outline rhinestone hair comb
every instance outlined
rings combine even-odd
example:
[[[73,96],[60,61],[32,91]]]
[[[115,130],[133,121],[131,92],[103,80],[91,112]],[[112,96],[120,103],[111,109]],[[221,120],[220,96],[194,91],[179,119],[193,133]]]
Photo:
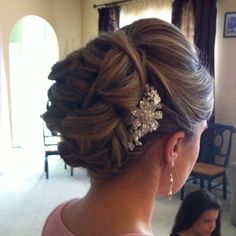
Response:
[[[160,110],[162,107],[161,103],[161,99],[159,95],[154,87],[147,84],[146,85],[144,94],[137,107],[131,112],[131,116],[129,122],[131,126],[129,133],[130,133],[130,141],[128,145],[129,150],[132,151],[134,150],[135,146],[141,146],[142,144],[143,143],[139,140],[147,134],[157,130],[159,126],[159,124],[158,120],[162,119],[162,111]]]

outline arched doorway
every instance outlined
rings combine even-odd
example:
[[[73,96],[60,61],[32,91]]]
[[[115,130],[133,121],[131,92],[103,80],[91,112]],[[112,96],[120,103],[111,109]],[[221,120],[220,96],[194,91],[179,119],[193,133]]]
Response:
[[[42,150],[42,121],[40,116],[45,110],[47,98],[47,90],[50,84],[47,77],[51,67],[58,59],[58,43],[56,35],[50,24],[42,18],[34,15],[28,15],[17,21],[13,28],[10,36],[9,47],[10,69],[11,108],[12,126],[12,141],[13,147],[20,147],[34,152],[41,148]]]

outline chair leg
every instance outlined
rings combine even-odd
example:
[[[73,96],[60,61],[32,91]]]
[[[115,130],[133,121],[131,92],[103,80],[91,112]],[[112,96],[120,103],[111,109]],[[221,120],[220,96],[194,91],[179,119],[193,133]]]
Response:
[[[71,176],[75,175],[74,174],[73,171],[73,167],[71,167]]]
[[[226,201],[227,197],[227,179],[225,175],[223,177],[223,184],[222,182],[223,186],[223,199],[225,199]]]
[[[46,174],[46,179],[48,179],[49,175],[48,170],[49,172],[48,167],[48,158],[46,155],[45,157],[44,170]]]
[[[67,169],[67,165],[68,164],[64,163],[64,169]]]

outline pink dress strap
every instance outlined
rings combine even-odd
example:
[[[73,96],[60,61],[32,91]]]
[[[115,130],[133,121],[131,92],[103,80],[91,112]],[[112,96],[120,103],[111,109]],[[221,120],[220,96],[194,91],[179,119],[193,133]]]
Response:
[[[75,200],[76,199],[72,199],[72,200],[65,202],[56,207],[50,214],[47,219],[44,225],[42,233],[42,236],[50,236],[54,235],[61,236],[76,236],[66,228],[62,220],[62,212],[64,207],[71,202]]]

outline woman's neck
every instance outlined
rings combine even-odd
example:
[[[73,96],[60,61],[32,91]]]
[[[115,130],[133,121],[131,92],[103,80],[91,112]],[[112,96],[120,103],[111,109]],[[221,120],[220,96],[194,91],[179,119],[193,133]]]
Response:
[[[152,157],[148,156],[149,160],[145,160],[145,157],[137,163],[132,166],[127,172],[117,178],[106,181],[93,181],[93,183],[90,190],[83,200],[84,203],[94,209],[101,208],[97,210],[101,215],[101,217],[109,216],[112,222],[118,222],[117,228],[128,227],[138,232],[152,235],[152,230],[151,225],[152,217],[155,201],[158,191],[160,175],[160,170],[158,170],[159,163],[156,163],[156,156],[155,159],[155,165],[151,162]]]

